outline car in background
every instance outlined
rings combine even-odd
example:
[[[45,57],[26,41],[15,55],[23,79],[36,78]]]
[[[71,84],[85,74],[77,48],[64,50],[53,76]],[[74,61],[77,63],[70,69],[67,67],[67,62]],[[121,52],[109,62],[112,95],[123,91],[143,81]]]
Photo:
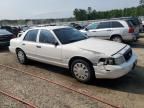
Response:
[[[119,19],[128,21],[132,23],[135,27],[135,30],[136,28],[139,32],[143,32],[143,28],[141,19],[137,17],[119,17],[121,18],[117,18]]]
[[[18,27],[6,26],[1,26],[0,29],[4,29],[10,32],[16,36],[17,36],[20,31],[20,28]]]
[[[89,38],[79,31],[75,29],[70,27],[60,26],[53,26],[49,27],[39,27],[28,30],[22,34],[22,36],[18,38],[14,39],[11,40],[9,50],[10,48],[10,51],[16,54],[19,62],[22,64],[24,64],[30,59],[50,64],[66,68],[68,68],[76,79],[81,82],[85,83],[89,82],[95,78],[102,78],[111,79],[118,78],[123,76],[132,70],[133,70],[136,65],[137,61],[137,57],[136,55],[129,45],[124,44],[105,40],[102,40],[94,38]]]
[[[142,22],[143,30],[142,32],[144,32],[144,16],[140,16],[139,18]]]
[[[85,29],[81,30],[80,31],[90,37],[94,37],[102,39],[106,39],[118,42],[131,41],[137,40],[137,39],[139,36],[139,32],[129,20],[129,22],[124,20],[104,20],[106,21],[101,21],[95,22],[87,26]]]
[[[78,30],[80,30],[84,28],[84,27],[79,24],[75,23],[70,23],[69,26],[77,29]]]
[[[16,37],[15,35],[4,29],[0,29],[0,47],[4,47],[9,46],[10,42],[10,40]]]

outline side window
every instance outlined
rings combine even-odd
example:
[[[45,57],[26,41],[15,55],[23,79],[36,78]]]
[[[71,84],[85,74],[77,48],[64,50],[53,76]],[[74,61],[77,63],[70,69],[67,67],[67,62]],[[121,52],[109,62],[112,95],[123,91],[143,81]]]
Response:
[[[94,23],[89,25],[86,27],[88,30],[96,29],[98,25],[98,23]]]
[[[120,23],[115,21],[113,22],[112,23],[112,28],[117,28],[122,27],[124,26]]]
[[[25,36],[24,40],[27,41],[29,41],[36,42],[36,41],[38,30],[30,30],[30,32],[29,30]]]
[[[54,37],[48,30],[41,30],[39,38],[39,42],[42,43],[46,43],[53,44],[55,42],[55,38]]]
[[[102,29],[107,28],[111,28],[110,23],[111,22],[102,22],[98,25],[97,29]]]

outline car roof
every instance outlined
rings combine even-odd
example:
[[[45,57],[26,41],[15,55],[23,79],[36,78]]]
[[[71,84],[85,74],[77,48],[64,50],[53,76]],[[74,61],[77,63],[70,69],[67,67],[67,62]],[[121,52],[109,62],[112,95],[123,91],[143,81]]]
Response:
[[[94,23],[107,22],[114,22],[112,21],[116,22],[115,21],[121,22],[125,22],[125,20],[115,19],[111,20],[104,20],[92,22]]]
[[[43,27],[33,27],[30,29],[44,29],[51,30],[64,28],[72,28],[68,26],[45,26]]]

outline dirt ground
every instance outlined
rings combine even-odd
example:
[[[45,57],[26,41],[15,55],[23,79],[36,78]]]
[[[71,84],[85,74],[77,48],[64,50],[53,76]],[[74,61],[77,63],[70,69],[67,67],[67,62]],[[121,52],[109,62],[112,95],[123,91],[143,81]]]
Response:
[[[11,66],[23,71],[34,74],[65,85],[65,86],[72,87],[79,91],[84,91],[93,96],[95,96],[103,100],[113,104],[118,105],[124,108],[144,108],[144,52],[144,36],[142,36],[138,42],[132,43],[130,44],[138,55],[138,63],[136,69],[131,72],[125,76],[121,78],[112,80],[96,80],[91,84],[83,84],[75,80],[71,75],[67,69],[65,69],[45,64],[33,61],[30,61],[28,65],[22,65],[17,62],[16,56],[10,53],[7,48],[0,48],[0,64],[4,64],[8,66]],[[10,69],[0,66],[0,90],[7,92],[16,96],[31,103],[39,108],[111,108],[111,107],[95,100],[80,94],[61,87],[50,83],[41,79],[33,77],[24,73]],[[0,108],[25,108],[25,105],[21,103],[2,94],[0,94]]]

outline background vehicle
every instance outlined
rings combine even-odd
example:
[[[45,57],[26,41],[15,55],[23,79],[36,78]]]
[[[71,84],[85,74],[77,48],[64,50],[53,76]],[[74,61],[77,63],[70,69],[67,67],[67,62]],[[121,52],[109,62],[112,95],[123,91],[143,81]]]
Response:
[[[18,59],[21,64],[25,64],[29,58],[30,59],[40,61],[46,63],[52,64],[58,66],[69,68],[74,76],[78,81],[85,82],[83,83],[88,82],[92,80],[96,77],[97,78],[106,78],[111,79],[118,78],[126,74],[134,68],[136,64],[137,58],[135,54],[130,47],[130,46],[120,43],[103,40],[92,38],[88,38],[80,32],[78,30],[68,27],[62,27],[56,26],[54,27],[40,27],[31,29],[23,33],[21,37],[20,38],[12,39],[9,47],[10,51],[17,54]]]
[[[0,29],[0,45],[1,47],[8,46],[9,46],[10,40],[13,38],[15,38],[15,35],[14,35],[8,31],[3,29]]]
[[[68,26],[78,29],[76,30],[80,30],[84,28],[84,27],[78,24],[74,23],[70,23],[70,25]]]
[[[136,33],[141,32],[143,31],[142,21],[137,17],[122,17],[119,19],[124,20],[128,22],[131,22],[134,26],[136,28],[134,29],[138,32]]]
[[[139,19],[141,19],[143,28],[143,31],[141,32],[144,32],[144,16],[140,16]]]
[[[87,26],[84,30],[79,30],[82,32],[91,37],[96,37],[102,39],[107,39],[118,42],[128,41],[132,41],[136,40],[139,35],[139,33],[135,28],[132,23],[127,21],[121,20],[107,20],[105,21],[99,21],[91,24]]]
[[[20,28],[18,27],[5,26],[1,26],[1,29],[4,29],[12,33],[16,36],[17,36],[20,31]]]

